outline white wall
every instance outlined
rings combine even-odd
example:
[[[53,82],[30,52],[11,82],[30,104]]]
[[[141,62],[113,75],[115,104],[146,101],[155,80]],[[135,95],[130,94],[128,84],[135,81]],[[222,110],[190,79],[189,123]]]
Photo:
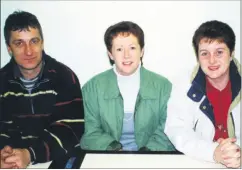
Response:
[[[154,1],[150,2],[146,1],[121,1],[117,2],[113,1],[104,1],[102,2],[94,1],[16,1],[1,1],[1,66],[3,66],[11,59],[8,55],[4,41],[3,30],[5,20],[9,14],[18,9],[29,11],[37,16],[43,28],[45,43],[45,51],[53,57],[67,65],[75,71],[79,78],[81,86],[94,75],[111,67],[108,60],[104,43],[103,36],[106,29],[113,24],[123,20],[130,20],[135,22],[141,26],[145,33],[145,44],[144,66],[149,69],[165,76],[172,80],[176,75],[187,76],[190,74],[190,69],[196,64],[196,60],[192,45],[192,37],[195,30],[202,22],[215,19],[228,23],[233,29],[237,37],[236,48],[235,52],[238,59],[240,55],[240,1],[170,1]]]

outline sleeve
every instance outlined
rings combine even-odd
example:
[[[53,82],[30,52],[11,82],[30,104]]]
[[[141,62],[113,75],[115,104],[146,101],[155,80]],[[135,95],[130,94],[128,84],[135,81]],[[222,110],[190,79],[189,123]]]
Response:
[[[164,129],[166,121],[167,113],[167,103],[169,99],[172,87],[172,84],[168,81],[165,85],[161,90],[160,93],[161,97],[160,102],[160,122],[158,126],[154,132],[149,139],[148,142],[145,147],[149,150],[160,151],[174,151],[175,149],[165,133],[164,134]]]
[[[231,116],[231,117],[233,120],[234,127],[236,140],[236,144],[241,147],[241,127],[240,123],[241,119],[241,115],[240,112],[241,112],[240,108],[241,108],[240,106],[241,100],[232,111],[231,113],[234,113]]]
[[[57,158],[72,151],[74,148],[79,146],[79,142],[82,135],[84,131],[84,111],[83,107],[82,94],[78,78],[69,68],[65,68],[67,69],[67,73],[65,72],[58,77],[62,80],[57,81],[56,90],[58,92],[55,105],[53,107],[52,113],[50,116],[49,124],[46,126],[40,134],[39,138],[32,142],[28,149],[31,155],[31,161],[35,163],[46,162]]]
[[[176,88],[180,90],[172,91],[171,97],[168,103],[168,111],[167,120],[165,128],[165,132],[169,138],[176,148],[178,150],[189,156],[199,159],[205,160],[207,161],[214,162],[213,158],[213,154],[215,149],[218,145],[218,143],[211,141],[207,141],[203,139],[196,133],[194,129],[196,124],[195,111],[194,107],[188,103],[190,99],[186,96],[186,92],[182,90],[182,86]],[[181,85],[178,82],[177,85]]]
[[[97,88],[95,84],[94,80],[91,80],[82,88],[84,101],[85,122],[85,132],[81,140],[80,145],[81,143],[81,148],[87,150],[105,150],[114,148],[118,146],[118,142],[112,137],[107,133],[103,131],[101,123],[101,119],[99,111],[98,95]]]
[[[11,146],[15,146],[20,143],[21,143],[20,132],[17,130],[15,129],[14,131],[13,128],[14,124],[12,120],[5,120],[4,117],[7,117],[3,115],[3,106],[4,90],[4,86],[5,80],[4,82],[5,77],[4,76],[3,71],[4,70],[0,69],[0,151],[4,146],[8,145]],[[12,139],[12,136],[14,136],[14,139]]]
[[[12,130],[11,126],[13,125],[13,121],[4,121],[4,120],[0,118],[0,150],[7,145],[12,146],[10,147],[21,146],[20,142],[21,143],[22,142],[21,138],[20,133],[18,130],[10,131]],[[0,104],[1,106],[1,102]],[[0,116],[1,118],[1,114]]]

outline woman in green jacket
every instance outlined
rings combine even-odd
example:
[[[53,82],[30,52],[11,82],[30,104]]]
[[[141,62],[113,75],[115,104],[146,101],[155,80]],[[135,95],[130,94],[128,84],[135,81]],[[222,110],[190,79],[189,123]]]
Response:
[[[113,68],[97,75],[87,82],[83,87],[83,92],[85,116],[85,132],[81,140],[81,148],[87,150],[119,150],[136,151],[141,150],[164,151],[171,151],[175,149],[165,134],[164,129],[167,113],[167,102],[170,96],[172,85],[166,78],[162,76],[145,69],[142,65],[142,59],[144,52],[144,34],[142,29],[135,23],[127,21],[123,21],[109,27],[105,33],[104,38],[110,60],[113,64]]]

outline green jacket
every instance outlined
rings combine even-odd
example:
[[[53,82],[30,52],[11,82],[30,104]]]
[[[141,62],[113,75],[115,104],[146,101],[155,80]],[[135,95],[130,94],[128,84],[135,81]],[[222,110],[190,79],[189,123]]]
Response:
[[[119,90],[116,75],[112,68],[94,77],[85,84],[82,89],[84,102],[85,124],[85,132],[81,140],[81,148],[87,150],[105,150],[115,141],[119,141],[122,133],[124,111],[123,100]],[[172,85],[166,78],[147,70],[143,67],[140,68],[140,88],[136,102],[134,115],[135,127],[135,139],[139,149],[145,147],[150,150],[159,151],[171,151],[176,150],[164,133],[165,122],[167,115],[167,103],[171,93]]]

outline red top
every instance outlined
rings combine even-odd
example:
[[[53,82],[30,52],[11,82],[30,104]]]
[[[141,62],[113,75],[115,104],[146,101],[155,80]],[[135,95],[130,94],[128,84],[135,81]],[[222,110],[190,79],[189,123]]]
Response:
[[[214,141],[216,141],[220,138],[224,138],[224,139],[228,138],[227,126],[227,122],[228,112],[231,102],[232,98],[231,86],[231,82],[229,81],[225,88],[221,91],[212,86],[210,82],[206,78],[206,90],[207,96],[209,101],[213,107],[214,116],[215,120],[215,132]]]

